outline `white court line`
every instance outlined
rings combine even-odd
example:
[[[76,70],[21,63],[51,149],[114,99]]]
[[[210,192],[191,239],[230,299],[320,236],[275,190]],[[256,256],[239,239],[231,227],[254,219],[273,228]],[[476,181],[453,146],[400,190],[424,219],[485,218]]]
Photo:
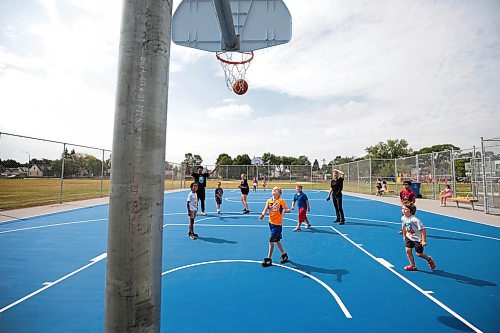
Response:
[[[55,285],[68,278],[80,272],[102,260],[107,257],[107,253],[104,253],[90,260],[90,263],[72,272],[53,282],[47,282],[43,283],[44,287],[39,289],[24,297],[0,309],[0,313],[1,313],[30,298]]]
[[[62,223],[54,224],[39,226],[31,227],[16,229],[8,230],[4,231],[0,231],[0,234],[29,230],[46,228],[67,225],[77,224],[94,222],[103,221],[107,221],[108,219],[106,218],[104,219],[98,219],[79,221]]]
[[[482,331],[477,328],[437,299],[431,296],[429,292],[424,290],[392,268],[385,265],[385,264],[381,263],[379,259],[363,248],[359,246],[353,241],[344,235],[334,227],[330,227],[345,239],[367,255],[379,263],[394,274],[404,281],[427,297],[443,309],[449,313],[474,331],[478,333],[482,333]]]
[[[482,238],[500,241],[500,238],[493,237],[470,233],[452,230],[426,226],[425,228],[428,229],[441,231],[465,235]],[[374,222],[382,223],[387,224],[391,224],[400,226],[402,222],[393,222],[389,221],[359,218],[345,216],[347,220],[356,220]],[[335,217],[331,215],[315,214],[309,214],[309,213],[306,215],[311,216],[332,218]],[[463,220],[466,221],[468,220]]]
[[[351,319],[352,317],[350,313],[340,298],[335,292],[332,288],[322,281],[314,276],[308,273],[295,268],[290,267],[279,264],[274,264],[273,262],[272,266],[274,266],[290,270],[306,276],[318,283],[326,289],[334,298],[346,317],[347,318]],[[179,267],[168,270],[161,274],[164,275],[178,271],[184,269],[203,265],[223,263],[232,263],[236,262],[249,263],[256,263],[261,265],[261,261],[249,260],[218,260],[212,261],[202,262],[191,264]]]

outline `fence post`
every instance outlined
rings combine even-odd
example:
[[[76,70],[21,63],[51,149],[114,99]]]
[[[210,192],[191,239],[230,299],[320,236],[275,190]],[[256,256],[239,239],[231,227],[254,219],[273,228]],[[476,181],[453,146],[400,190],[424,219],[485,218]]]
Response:
[[[455,197],[456,196],[458,196],[456,190],[457,192],[456,185],[456,178],[455,159],[455,155],[453,147],[450,153],[451,155],[450,161],[451,159],[451,166],[452,184]]]
[[[102,199],[103,195],[103,187],[104,169],[104,164],[105,152],[103,148],[102,153],[101,170],[101,174],[100,191],[100,196]]]
[[[311,190],[314,189],[313,176],[313,166],[311,163],[310,170],[310,176]]]
[[[476,148],[477,147],[473,146],[473,155],[471,161],[471,191],[474,197],[478,197],[477,186],[476,167]]]
[[[394,158],[395,175],[395,179],[394,180],[397,185],[398,174],[397,167],[397,158]]]
[[[489,212],[488,200],[487,185],[487,179],[485,169],[486,171],[485,164],[486,160],[485,157],[484,140],[482,136],[481,138],[481,161],[482,167],[481,165],[482,170],[483,186],[484,209],[484,211],[487,215]]]
[[[373,179],[372,174],[372,159],[370,156],[369,161],[369,184],[370,188],[369,190],[369,194],[373,194],[372,191],[372,177]]]
[[[66,149],[66,143],[63,143],[63,149],[61,166],[61,170],[60,189],[60,199],[59,203],[62,204],[63,196],[63,187],[64,169],[64,165]]]
[[[360,178],[359,167],[359,161],[356,162],[357,166],[357,178],[358,188],[357,193],[360,193],[360,181],[359,176]]]
[[[416,158],[416,170],[417,172],[416,177],[416,181],[419,182],[419,176],[420,178],[419,170],[420,172],[419,167],[419,156],[417,153]]]
[[[434,201],[436,198],[436,182],[435,177],[436,179],[435,164],[435,157],[437,157],[434,152],[431,152],[431,168],[432,166],[431,174],[432,178],[433,196]]]

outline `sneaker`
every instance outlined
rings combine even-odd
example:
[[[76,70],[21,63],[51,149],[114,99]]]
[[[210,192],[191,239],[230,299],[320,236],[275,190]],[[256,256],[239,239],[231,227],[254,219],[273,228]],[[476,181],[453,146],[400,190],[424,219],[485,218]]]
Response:
[[[339,223],[339,225],[344,225],[345,223],[344,219],[343,221],[342,219]]]
[[[284,263],[288,261],[289,258],[288,257],[287,253],[283,253],[281,256],[280,263]]]
[[[206,214],[206,212],[202,212],[201,215],[205,216]]]
[[[222,212],[219,210],[217,210],[217,213],[220,214]]]
[[[247,214],[250,213],[250,210],[245,210],[244,209],[243,214]]]
[[[435,269],[436,265],[432,258],[430,257],[429,256],[428,265],[433,271]]]
[[[188,236],[189,238],[194,240],[195,238],[196,240],[196,237],[194,233],[189,233]]]
[[[416,266],[410,265],[407,266],[406,267],[405,265],[404,270],[409,271],[416,271],[418,270]]]
[[[306,226],[307,229],[310,229],[312,226],[309,222]]]
[[[336,223],[340,222],[340,219],[336,219],[335,221],[334,219],[334,223]]]
[[[268,267],[272,265],[272,260],[269,258],[264,258],[263,262],[261,263],[262,267]]]
[[[297,232],[301,230],[301,228],[299,227],[297,227],[292,230],[295,232]]]

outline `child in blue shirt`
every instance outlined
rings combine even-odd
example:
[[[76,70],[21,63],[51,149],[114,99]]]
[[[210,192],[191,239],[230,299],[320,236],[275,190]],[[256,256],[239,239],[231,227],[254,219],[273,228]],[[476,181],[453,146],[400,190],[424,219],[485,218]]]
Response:
[[[311,223],[310,223],[306,212],[310,212],[310,206],[308,198],[306,194],[302,190],[302,185],[297,183],[296,188],[297,193],[294,196],[292,205],[291,209],[294,210],[296,202],[298,207],[299,212],[298,217],[298,226],[292,231],[296,232],[301,230],[301,225],[304,221],[306,224],[306,228],[311,228]]]

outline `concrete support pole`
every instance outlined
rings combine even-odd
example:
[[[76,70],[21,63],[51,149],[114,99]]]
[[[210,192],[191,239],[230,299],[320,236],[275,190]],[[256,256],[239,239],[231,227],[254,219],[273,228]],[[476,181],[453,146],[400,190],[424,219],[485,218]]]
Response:
[[[105,333],[141,332],[160,332],[162,252],[164,177],[169,65],[171,30],[172,0],[125,0],[123,4],[114,128],[109,215],[105,313]]]

